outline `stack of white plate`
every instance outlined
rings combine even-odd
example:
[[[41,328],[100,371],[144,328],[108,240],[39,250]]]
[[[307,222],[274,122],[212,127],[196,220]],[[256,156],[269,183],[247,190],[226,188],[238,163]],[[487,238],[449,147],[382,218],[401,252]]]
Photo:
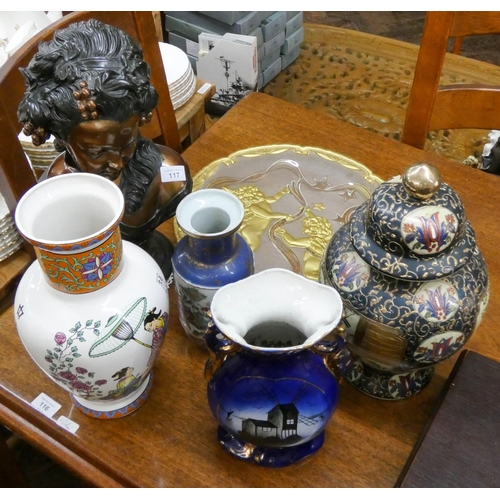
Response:
[[[29,160],[31,166],[35,173],[37,178],[51,165],[54,160],[60,153],[54,149],[54,140],[52,136],[43,144],[39,146],[34,146],[30,136],[27,136],[21,131],[18,136],[19,140],[24,151]]]
[[[196,78],[190,62],[186,54],[180,49],[170,44],[159,42],[160,50],[164,67],[170,95],[174,110],[178,109],[190,99],[194,93],[196,88]]]
[[[23,240],[17,229],[3,196],[0,193],[0,262],[11,255],[22,246]]]

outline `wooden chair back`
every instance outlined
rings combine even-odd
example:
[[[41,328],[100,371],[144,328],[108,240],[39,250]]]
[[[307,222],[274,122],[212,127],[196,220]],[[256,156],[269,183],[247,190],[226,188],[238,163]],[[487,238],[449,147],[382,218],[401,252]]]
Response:
[[[440,77],[450,38],[485,34],[500,33],[500,12],[429,12],[426,18],[411,91],[402,134],[402,142],[423,149],[429,131],[448,129],[500,129],[500,87],[478,83],[440,86]]]
[[[475,11],[465,12],[460,11],[454,12],[453,21],[451,27],[450,37],[455,37],[452,53],[456,54],[460,54],[464,36],[476,35],[495,34],[499,34],[500,12],[487,12]]]
[[[0,69],[0,145],[0,191],[5,198],[9,209],[13,211],[17,202],[26,191],[35,184],[36,180],[18,140],[18,135],[22,128],[17,119],[17,108],[24,95],[25,89],[25,80],[18,67],[26,67],[37,51],[40,42],[51,40],[55,31],[76,22],[95,19],[114,26],[128,33],[141,45],[145,59],[151,67],[151,81],[159,95],[159,103],[154,111],[151,122],[141,128],[142,135],[181,152],[180,137],[159,48],[156,28],[152,12],[87,11],[70,13],[50,25],[17,50],[14,54]]]

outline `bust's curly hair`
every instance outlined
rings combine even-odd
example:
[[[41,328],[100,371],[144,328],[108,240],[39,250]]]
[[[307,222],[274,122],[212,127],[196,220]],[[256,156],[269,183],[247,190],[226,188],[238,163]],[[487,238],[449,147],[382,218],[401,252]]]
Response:
[[[94,19],[72,24],[66,28],[56,31],[52,41],[41,43],[38,52],[29,63],[28,67],[20,69],[26,79],[26,93],[18,109],[18,118],[25,126],[25,132],[33,135],[33,140],[40,144],[51,134],[58,140],[66,141],[73,127],[89,117],[82,108],[78,92],[86,87],[90,93],[82,103],[92,101],[90,110],[95,112],[91,118],[108,119],[121,122],[136,114],[145,117],[157,106],[158,94],[149,81],[150,69],[144,60],[141,48],[127,33]]]

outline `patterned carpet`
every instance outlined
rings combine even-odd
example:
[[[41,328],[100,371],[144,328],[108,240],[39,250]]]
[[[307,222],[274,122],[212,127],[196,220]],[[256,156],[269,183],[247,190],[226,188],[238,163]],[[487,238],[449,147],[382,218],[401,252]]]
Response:
[[[425,17],[424,12],[304,12],[305,39],[301,46],[300,56],[264,88],[263,92],[329,115],[399,141],[402,129]],[[500,84],[500,68],[493,66],[486,71],[482,68],[476,70],[477,60],[500,65],[500,36],[486,36],[466,37],[463,44],[461,55],[470,57],[464,65],[464,59],[450,54],[447,58],[443,69],[442,84],[482,82]],[[470,154],[479,159],[484,144],[487,140],[487,131],[467,130],[430,132],[425,148],[462,163]]]
[[[339,27],[386,37],[418,45],[420,41],[425,19],[425,12],[304,12],[304,23],[320,24]],[[481,36],[471,36],[464,39],[461,51],[461,55],[500,66],[500,37],[496,35],[485,35]]]

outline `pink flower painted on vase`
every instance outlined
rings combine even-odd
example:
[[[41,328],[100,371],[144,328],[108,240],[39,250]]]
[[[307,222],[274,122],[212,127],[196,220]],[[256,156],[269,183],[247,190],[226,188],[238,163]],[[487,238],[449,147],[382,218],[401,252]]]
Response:
[[[71,387],[72,387],[77,390],[89,392],[92,388],[90,384],[82,382],[78,380],[71,382]]]
[[[66,335],[62,332],[57,332],[54,337],[54,342],[55,340],[56,344],[61,345],[65,343],[66,339]]]
[[[96,374],[83,366],[75,366],[75,361],[83,356],[79,351],[79,344],[88,340],[84,337],[86,332],[93,332],[95,335],[99,333],[100,321],[94,321],[91,318],[83,323],[79,321],[70,329],[68,334],[61,332],[57,332],[54,336],[54,341],[56,345],[51,349],[47,349],[47,354],[44,358],[46,362],[50,364],[49,371],[54,378],[65,385],[70,391],[74,391],[85,397],[99,398],[102,394],[100,387],[108,383],[106,379],[93,380]]]
[[[64,371],[60,371],[57,375],[62,378],[66,380],[73,381],[77,380],[77,378],[75,374],[68,370]]]

